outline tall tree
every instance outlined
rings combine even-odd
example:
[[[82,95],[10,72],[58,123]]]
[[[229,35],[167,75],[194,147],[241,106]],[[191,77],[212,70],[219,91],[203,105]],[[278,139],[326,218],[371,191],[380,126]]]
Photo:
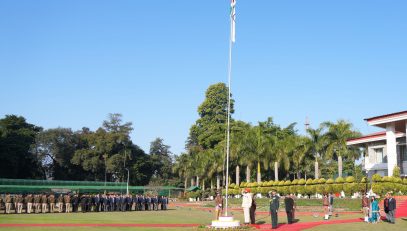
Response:
[[[348,139],[359,137],[360,133],[352,130],[352,124],[347,122],[343,120],[338,120],[337,123],[327,122],[323,122],[323,126],[327,127],[328,130],[326,134],[327,139],[328,143],[326,154],[328,159],[333,159],[333,158],[338,160],[338,173],[339,177],[342,177],[343,164],[342,159],[343,157],[347,158],[348,156],[354,161],[356,156],[361,156],[360,152],[356,149],[348,149],[346,143]]]
[[[205,95],[205,99],[201,105],[198,108],[199,119],[196,122],[190,129],[190,134],[188,140],[188,144],[200,145],[203,149],[208,149],[213,148],[221,141],[225,139],[225,135],[227,116],[228,90],[227,86],[223,83],[218,83],[210,86],[207,90]],[[231,115],[234,111],[234,102],[235,101],[231,100]]]
[[[24,117],[13,115],[6,115],[4,119],[0,119],[0,176],[6,178],[18,178],[22,179],[29,178],[45,178],[44,174],[41,170],[41,166],[36,156],[32,151],[32,146],[34,145],[36,136],[42,129],[42,128],[26,122]]]
[[[167,180],[172,177],[172,171],[173,159],[172,154],[170,150],[170,146],[169,145],[165,145],[164,142],[162,138],[156,138],[155,140],[151,142],[150,147],[150,151],[149,153],[151,157],[154,164],[154,168],[155,176],[157,176],[161,178],[162,179]]]
[[[319,163],[318,161],[321,157],[326,147],[326,138],[324,135],[324,127],[320,126],[320,127],[316,129],[308,128],[307,131],[310,141],[310,149],[315,159],[315,169],[314,178],[317,179],[319,178]]]
[[[34,150],[40,160],[48,178],[51,178],[55,180],[80,180],[84,179],[84,174],[86,174],[81,167],[72,164],[71,161],[76,149],[81,147],[79,135],[73,132],[68,128],[56,128],[54,129],[50,129],[40,132],[37,136]]]

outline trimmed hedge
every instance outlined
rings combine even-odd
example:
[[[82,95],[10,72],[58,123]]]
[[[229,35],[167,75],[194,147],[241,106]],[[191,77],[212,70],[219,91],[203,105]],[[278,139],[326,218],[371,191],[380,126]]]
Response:
[[[229,185],[229,194],[236,195],[241,193],[242,189],[249,187],[252,193],[257,193],[266,194],[274,188],[278,193],[283,194],[293,193],[302,195],[320,193],[318,194],[331,193],[339,193],[344,190],[345,195],[349,196],[356,192],[362,191],[366,188],[366,184],[368,184],[368,189],[372,188],[374,193],[381,195],[383,195],[387,192],[392,191],[395,193],[401,192],[403,195],[407,194],[407,178],[403,179],[396,177],[387,177],[389,176],[382,177],[378,174],[372,175],[372,181],[362,178],[360,182],[356,182],[355,178],[351,176],[345,178],[339,177],[336,179],[331,179],[325,180],[324,178],[316,179],[296,179],[292,181],[289,180],[285,181],[268,181],[257,183],[258,182],[249,183],[241,182],[240,187],[234,184]],[[226,193],[224,189],[222,193]]]

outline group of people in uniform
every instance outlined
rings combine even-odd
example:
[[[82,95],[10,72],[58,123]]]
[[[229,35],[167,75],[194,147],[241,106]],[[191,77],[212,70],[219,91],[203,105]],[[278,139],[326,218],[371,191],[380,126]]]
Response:
[[[254,195],[250,192],[250,188],[245,188],[242,193],[242,205],[244,216],[244,224],[248,225],[249,224],[255,224],[255,216],[256,204]],[[278,214],[280,203],[280,197],[277,193],[275,189],[269,192],[270,201],[269,202],[269,213],[270,211],[272,229],[276,229],[278,226]],[[293,194],[289,194],[284,196],[285,211],[286,211],[288,224],[292,224],[294,221],[296,204],[294,199],[296,198]]]
[[[48,194],[12,194],[6,193],[4,197],[0,197],[0,208],[4,208],[4,213],[9,214],[13,212],[19,214],[24,213],[52,213],[57,212],[62,213],[79,212],[90,212],[137,211],[166,210],[169,202],[168,197],[164,196],[137,195],[109,194],[52,194],[54,193]]]

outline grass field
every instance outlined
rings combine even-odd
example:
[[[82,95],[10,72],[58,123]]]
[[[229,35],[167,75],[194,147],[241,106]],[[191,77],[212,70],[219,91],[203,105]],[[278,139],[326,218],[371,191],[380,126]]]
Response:
[[[396,224],[391,224],[384,222],[383,222],[376,224],[369,224],[360,222],[356,223],[337,224],[331,225],[322,225],[306,230],[319,231],[356,231],[366,230],[377,231],[406,231],[407,229],[407,219],[403,218],[405,219],[396,219]]]
[[[0,224],[187,224],[208,225],[214,217],[214,214],[206,209],[175,206],[166,211],[145,211],[96,213],[44,214],[9,214],[11,215],[0,214]],[[142,231],[155,230],[161,231],[168,230],[179,230],[183,231],[198,230],[198,227],[178,227],[174,228],[166,227],[0,227],[0,231],[15,231],[19,230],[28,231],[36,231],[43,230],[50,231],[54,230],[61,231],[79,231],[83,230],[90,231],[133,230],[144,230]],[[384,223],[376,224],[354,223],[327,225],[320,226],[307,230],[342,230],[351,231],[372,229],[397,231],[400,230],[407,230],[407,219],[398,219],[396,225]],[[297,217],[300,222],[314,222],[322,220],[322,215],[315,217],[312,215],[302,215]],[[339,220],[361,218],[362,214],[353,213],[349,214],[341,214],[337,217],[332,217],[331,220]],[[257,214],[257,223],[262,224],[270,224],[270,218],[267,213]],[[234,218],[243,221],[243,215],[241,211],[231,211]],[[279,223],[286,223],[286,216],[280,213]]]

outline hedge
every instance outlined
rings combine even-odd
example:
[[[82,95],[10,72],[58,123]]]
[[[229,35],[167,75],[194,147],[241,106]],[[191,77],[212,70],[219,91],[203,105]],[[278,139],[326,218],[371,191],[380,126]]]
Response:
[[[233,184],[229,185],[229,194],[235,195],[241,193],[242,189],[249,187],[252,193],[257,193],[266,194],[274,188],[278,193],[283,194],[293,193],[296,194],[313,194],[317,193],[321,194],[328,193],[339,193],[344,190],[345,195],[349,196],[356,192],[362,191],[366,188],[366,184],[368,184],[368,189],[372,188],[374,193],[381,195],[383,195],[387,192],[392,191],[395,193],[401,193],[405,195],[407,194],[407,178],[402,179],[398,177],[389,177],[387,176],[383,177],[377,174],[372,176],[372,181],[363,178],[357,182],[354,177],[350,176],[345,179],[341,177],[335,179],[329,179],[325,180],[324,178],[316,179],[307,178],[307,180],[303,179],[296,179],[292,181],[289,180],[285,181],[267,181],[258,183],[256,182],[251,183],[241,182],[240,186]],[[222,193],[226,193],[224,189]]]

